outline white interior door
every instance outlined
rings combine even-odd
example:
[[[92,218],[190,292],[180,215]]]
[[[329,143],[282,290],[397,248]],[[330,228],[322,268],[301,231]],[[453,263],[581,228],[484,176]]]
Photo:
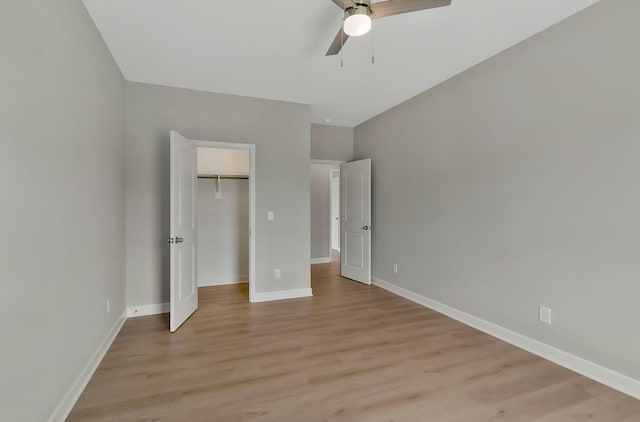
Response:
[[[340,194],[340,186],[339,172],[333,170],[331,173],[331,248],[340,252],[340,207],[339,202]]]
[[[197,172],[197,148],[195,142],[187,139],[172,130],[170,136],[170,236],[169,241],[171,250],[170,255],[170,332],[175,332],[198,307],[198,296],[196,254],[196,194]]]
[[[341,205],[341,272],[343,276],[365,284],[371,284],[371,191],[371,158],[357,161],[341,164],[340,179]]]

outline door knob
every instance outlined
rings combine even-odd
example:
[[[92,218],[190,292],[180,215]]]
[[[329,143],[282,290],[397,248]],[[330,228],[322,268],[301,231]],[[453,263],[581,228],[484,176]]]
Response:
[[[366,224],[363,228],[363,230],[368,231],[369,230],[369,226],[367,225]]]
[[[183,243],[184,239],[180,237],[176,237],[175,242],[176,243]]]

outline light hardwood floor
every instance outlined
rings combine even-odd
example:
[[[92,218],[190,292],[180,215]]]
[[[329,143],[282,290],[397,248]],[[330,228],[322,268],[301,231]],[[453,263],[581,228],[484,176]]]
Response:
[[[337,263],[314,265],[312,271],[313,298],[254,304],[248,304],[246,284],[200,288],[200,308],[177,333],[169,334],[167,315],[141,317],[128,320],[71,413],[69,421],[475,421],[640,421],[640,401],[632,398],[459,323],[440,314],[375,287],[366,286],[341,278]]]

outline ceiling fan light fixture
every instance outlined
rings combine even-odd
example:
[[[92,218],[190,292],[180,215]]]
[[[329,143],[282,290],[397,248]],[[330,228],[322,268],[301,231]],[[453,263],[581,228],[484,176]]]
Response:
[[[366,6],[359,6],[347,12],[348,15],[344,21],[343,29],[346,34],[350,36],[360,36],[366,34],[371,30],[372,22],[371,18],[369,15],[369,8]]]

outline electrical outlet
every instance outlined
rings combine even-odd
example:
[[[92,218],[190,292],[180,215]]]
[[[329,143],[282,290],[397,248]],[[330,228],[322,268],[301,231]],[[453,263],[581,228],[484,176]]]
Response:
[[[106,303],[106,307],[107,313],[110,313],[110,300],[107,299]]]
[[[394,274],[398,274],[398,264],[393,264],[393,272]]]
[[[281,278],[281,270],[279,269],[275,269],[274,273],[274,277],[277,279]]]
[[[538,317],[540,321],[547,324],[551,324],[552,323],[551,314],[551,309],[547,307],[543,306],[539,306],[539,313]]]

